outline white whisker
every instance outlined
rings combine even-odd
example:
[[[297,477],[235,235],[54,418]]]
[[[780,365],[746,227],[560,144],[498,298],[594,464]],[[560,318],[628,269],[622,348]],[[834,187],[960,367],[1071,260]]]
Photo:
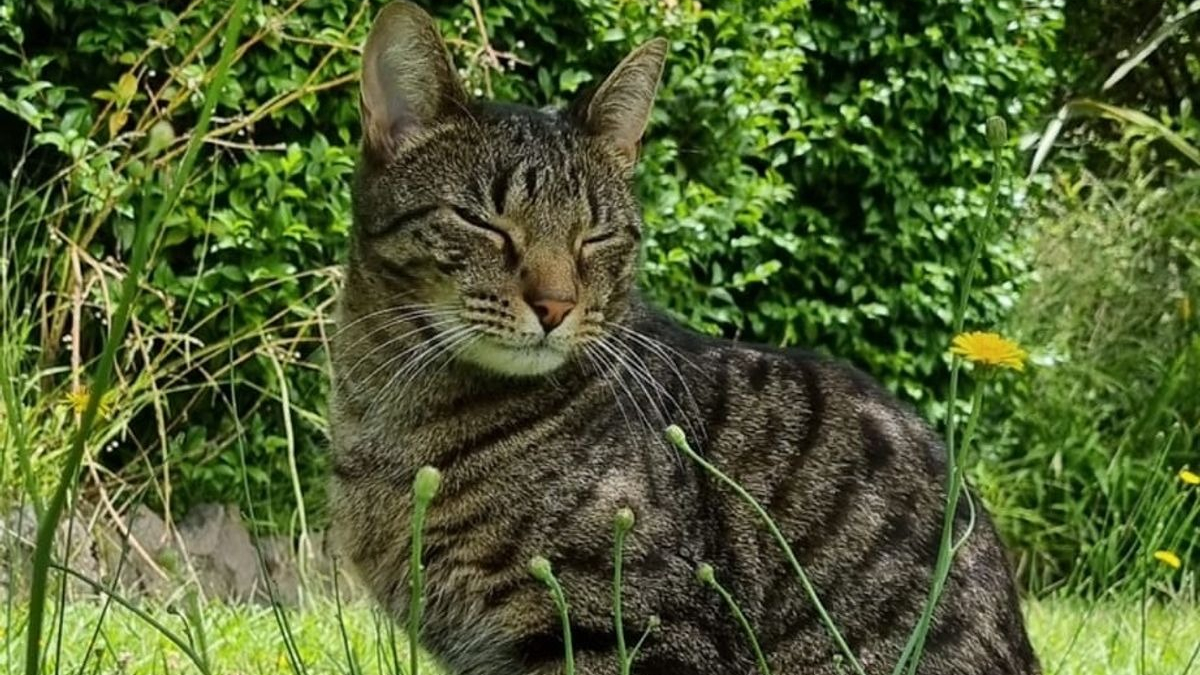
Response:
[[[331,337],[339,336],[348,329],[362,322],[383,314],[389,314],[395,312],[405,313],[410,312],[416,313],[423,312],[453,312],[453,307],[442,305],[433,305],[421,303],[407,303],[382,308],[360,316],[345,324],[339,326],[331,333]]]
[[[663,419],[663,426],[673,423],[677,423],[684,427],[693,439],[701,439],[705,436],[702,425],[697,426],[697,420],[700,416],[699,407],[685,379],[672,360],[660,350],[656,350],[648,337],[643,336],[635,331],[628,330],[626,334],[636,338],[644,338],[638,343],[651,350],[649,355],[656,356],[667,364],[679,381],[685,400],[690,403],[686,409],[654,376],[648,365],[642,358],[621,335],[613,334],[613,338],[636,363],[639,368],[633,369],[634,374],[648,381],[659,394],[659,403],[667,407],[663,397],[669,402],[672,410],[660,409]],[[681,419],[665,419],[669,415],[678,415]]]
[[[376,346],[361,356],[347,371],[345,376],[347,379],[352,378],[355,371],[373,355],[381,351],[395,346],[411,336],[416,335],[427,329],[436,329],[456,323],[456,319],[447,319],[410,330],[400,335],[389,338],[381,344]],[[366,377],[369,381],[380,369],[393,362],[397,356],[401,357],[413,349],[410,347],[398,355],[391,356],[377,369]]]
[[[396,372],[391,374],[386,382],[379,390],[376,398],[368,409],[368,415],[374,412],[377,406],[385,400],[392,400],[400,397],[390,397],[385,395],[397,382],[404,378],[400,394],[407,387],[409,382],[418,376],[432,362],[446,344],[456,342],[460,337],[470,335],[474,330],[468,326],[460,326],[438,334],[409,348],[385,362],[381,368],[398,360],[407,355],[413,354]]]
[[[593,344],[585,343],[582,348],[582,354],[591,368],[595,369],[596,376],[600,378],[609,389],[625,423],[626,430],[631,436],[633,433],[632,425],[620,396],[612,382],[614,374],[613,369],[610,364],[602,360],[603,355],[595,353]],[[608,366],[607,370],[603,366]]]
[[[639,379],[631,372],[630,366],[617,349],[602,338],[599,338],[592,343],[609,356],[613,364],[633,376],[634,382],[638,384],[644,395],[650,397]],[[651,422],[639,400],[627,386],[624,380],[615,371],[611,376],[624,391],[647,429],[652,433],[656,432],[655,425]],[[646,402],[653,407],[653,401]]]

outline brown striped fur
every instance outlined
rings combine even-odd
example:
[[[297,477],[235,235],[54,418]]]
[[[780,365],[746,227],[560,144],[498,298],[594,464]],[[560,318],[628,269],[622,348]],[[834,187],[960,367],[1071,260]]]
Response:
[[[406,610],[411,482],[417,468],[428,463],[443,471],[444,486],[429,514],[426,538],[428,604],[422,641],[453,675],[561,674],[562,646],[557,616],[545,591],[525,570],[533,554],[551,559],[570,600],[579,674],[617,673],[610,593],[613,514],[628,505],[638,519],[627,545],[625,618],[632,640],[656,614],[663,622],[639,655],[634,672],[670,675],[754,673],[753,654],[717,596],[694,581],[697,564],[710,561],[756,628],[775,674],[837,673],[832,642],[771,539],[746,506],[663,441],[662,427],[678,421],[707,459],[729,472],[773,513],[868,673],[889,672],[919,614],[930,580],[941,525],[946,463],[943,446],[925,423],[862,374],[838,362],[805,354],[702,338],[675,325],[639,301],[634,286],[641,222],[629,179],[666,52],[665,42],[652,41],[629,56],[600,87],[567,111],[538,111],[468,99],[431,20],[413,4],[395,2],[382,11],[363,52],[364,149],[354,189],[356,222],[333,348],[334,519],[342,549],[378,600],[399,619]],[[986,515],[979,510],[971,537],[958,556],[928,642],[920,673],[1037,674],[1004,555]],[[972,516],[965,504],[957,516],[961,530]]]

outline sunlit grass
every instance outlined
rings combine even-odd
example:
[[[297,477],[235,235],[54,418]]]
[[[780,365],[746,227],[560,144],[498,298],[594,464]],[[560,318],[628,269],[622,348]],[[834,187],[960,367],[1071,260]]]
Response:
[[[269,674],[293,672],[271,607],[211,603],[202,610],[208,642],[208,658],[214,674]],[[139,675],[198,672],[179,648],[128,611],[111,608],[83,672]],[[313,602],[308,608],[289,612],[289,624],[303,668],[310,675],[351,673],[346,652],[338,636],[340,632],[337,609],[332,599]],[[357,667],[366,675],[406,672],[409,654],[402,626],[395,626],[395,654],[392,650],[391,626],[364,601],[343,608],[342,617]],[[101,611],[100,602],[71,602],[64,622],[63,661],[57,672],[76,673],[84,662],[86,650]],[[24,634],[4,635],[0,625],[0,639],[8,646],[0,655],[0,673],[20,673],[18,657]],[[165,608],[158,607],[148,611],[165,625],[183,631],[183,618]],[[441,673],[430,660],[422,659],[422,673]],[[56,664],[49,662],[44,665],[44,673],[56,673]]]
[[[1182,675],[1193,650],[1200,641],[1200,607],[1188,605],[1150,605],[1146,617],[1144,670],[1140,670],[1142,634],[1140,610],[1136,604],[1115,601],[1091,606],[1077,600],[1031,600],[1025,609],[1031,636],[1047,675]],[[283,674],[292,672],[270,607],[209,605],[203,611],[213,672],[225,674]],[[109,614],[84,672],[153,675],[196,672],[180,650],[128,612],[114,607]],[[351,672],[338,635],[337,613],[331,601],[316,601],[307,610],[289,613],[296,644],[309,675],[340,674]],[[364,601],[344,607],[343,616],[347,635],[363,675],[381,675],[407,671],[408,653],[401,626],[396,626],[396,649],[401,671],[394,670],[388,627],[383,618]],[[77,602],[70,605],[64,623],[64,654],[61,672],[76,673],[100,612],[99,602]],[[0,651],[0,673],[19,673],[19,663],[13,661],[23,635],[0,635],[0,640],[8,643],[8,655]],[[151,612],[167,626],[181,627],[182,619],[160,608]],[[430,659],[422,659],[422,672],[435,675],[441,672]],[[1190,673],[1200,675],[1200,664],[1195,664]],[[52,662],[45,672],[54,672]]]
[[[1136,604],[1124,602],[1092,604],[1073,599],[1033,601],[1026,604],[1025,613],[1031,638],[1047,675],[1180,675],[1200,673],[1200,663],[1191,663],[1200,644],[1200,607],[1181,603],[1147,605],[1143,632],[1142,609]]]

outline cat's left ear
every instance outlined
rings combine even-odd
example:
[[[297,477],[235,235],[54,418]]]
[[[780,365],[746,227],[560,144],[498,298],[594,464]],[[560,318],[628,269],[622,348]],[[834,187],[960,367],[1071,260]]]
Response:
[[[656,38],[639,46],[622,61],[599,87],[576,103],[574,110],[588,132],[612,146],[631,170],[636,162],[642,137],[648,124],[658,86],[663,72],[668,43],[664,38]]]

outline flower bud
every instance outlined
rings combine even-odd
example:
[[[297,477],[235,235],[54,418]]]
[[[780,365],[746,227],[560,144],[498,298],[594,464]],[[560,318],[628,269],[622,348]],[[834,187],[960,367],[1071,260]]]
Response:
[[[665,435],[670,442],[677,447],[682,447],[687,445],[686,436],[684,432],[679,426],[672,424],[665,431]]]
[[[633,527],[635,523],[635,517],[633,511],[627,507],[622,507],[616,511],[614,518],[614,524],[617,530],[623,533],[629,532]]]
[[[702,583],[711,585],[715,583],[715,572],[713,567],[707,563],[701,563],[696,570],[696,579]]]
[[[986,135],[989,145],[993,149],[998,149],[1004,147],[1008,139],[1008,134],[1005,120],[999,116],[990,116],[985,123]]]
[[[652,615],[648,618],[647,627],[648,630],[655,630],[661,626],[661,618],[657,615]]]
[[[549,583],[553,576],[551,564],[549,560],[541,556],[535,556],[530,559],[528,566],[529,573],[535,578],[545,583]]]
[[[413,489],[415,500],[422,503],[427,504],[431,502],[439,490],[441,479],[440,471],[431,466],[425,466],[418,471],[414,480]]]

